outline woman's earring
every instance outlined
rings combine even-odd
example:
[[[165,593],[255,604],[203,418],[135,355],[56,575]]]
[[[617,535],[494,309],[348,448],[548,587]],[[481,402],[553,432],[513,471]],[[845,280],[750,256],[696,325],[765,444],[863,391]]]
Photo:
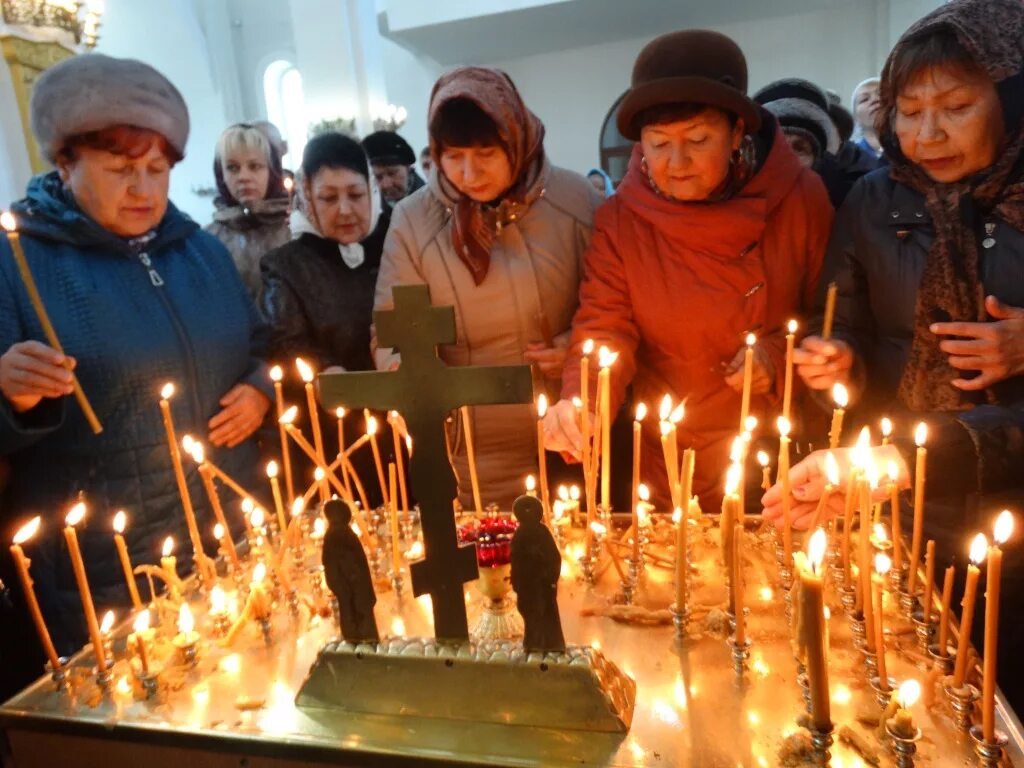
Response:
[[[642,155],[641,164],[641,169],[644,174],[649,176],[649,168],[647,160],[646,155]]]

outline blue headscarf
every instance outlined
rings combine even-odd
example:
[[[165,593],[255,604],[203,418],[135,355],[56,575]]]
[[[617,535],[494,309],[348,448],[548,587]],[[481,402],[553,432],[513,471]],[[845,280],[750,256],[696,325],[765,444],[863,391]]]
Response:
[[[604,194],[606,198],[612,196],[615,192],[615,186],[610,176],[603,170],[599,168],[592,168],[587,174],[588,179],[592,174],[598,174],[604,179]]]

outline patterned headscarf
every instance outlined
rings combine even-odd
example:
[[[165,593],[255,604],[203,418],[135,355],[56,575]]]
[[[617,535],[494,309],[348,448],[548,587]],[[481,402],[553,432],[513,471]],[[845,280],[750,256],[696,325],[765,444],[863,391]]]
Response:
[[[543,141],[545,132],[543,124],[526,106],[511,79],[499,70],[481,67],[461,67],[442,75],[435,85],[431,95],[428,120],[432,124],[441,107],[455,99],[465,99],[476,105],[494,122],[503,148],[509,159],[513,184],[497,204],[484,205],[458,192],[441,171],[440,156],[442,149],[434,136],[430,136],[430,149],[440,182],[446,193],[455,201],[452,232],[453,245],[456,253],[470,271],[475,283],[479,285],[485,279],[490,263],[490,253],[496,235],[505,224],[516,220],[531,203],[531,187],[544,156]]]
[[[1024,232],[1024,132],[1022,128],[1021,93],[1024,83],[1024,4],[1019,0],[952,0],[918,21],[898,40],[882,72],[880,137],[892,165],[891,178],[924,195],[935,233],[917,296],[912,347],[899,387],[899,397],[909,409],[946,411],[966,409],[974,405],[971,399],[948,384],[960,375],[949,363],[929,325],[937,321],[986,322],[984,291],[979,272],[978,231],[983,217],[995,213],[1014,228]],[[950,184],[937,183],[901,153],[894,131],[896,93],[893,92],[892,66],[905,46],[939,32],[950,32],[997,86],[1007,124],[1007,134],[992,166],[980,173]],[[994,400],[990,390],[985,397]]]

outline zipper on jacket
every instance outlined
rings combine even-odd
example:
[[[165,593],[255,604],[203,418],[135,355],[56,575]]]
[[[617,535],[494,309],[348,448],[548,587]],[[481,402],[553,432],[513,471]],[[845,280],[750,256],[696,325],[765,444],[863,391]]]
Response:
[[[139,260],[147,270],[149,275],[150,280],[153,286],[160,287],[164,285],[164,281],[162,278],[153,266],[149,254],[145,252],[141,252],[137,255]]]

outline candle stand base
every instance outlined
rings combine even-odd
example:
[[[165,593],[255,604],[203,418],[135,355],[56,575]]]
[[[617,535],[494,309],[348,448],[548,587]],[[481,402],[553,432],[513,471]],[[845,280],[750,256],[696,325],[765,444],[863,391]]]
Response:
[[[111,659],[106,660],[105,669],[101,670],[97,667],[93,667],[93,672],[96,676],[97,685],[105,692],[109,692],[113,677],[112,669],[114,664]]]
[[[265,644],[268,646],[272,645],[273,641],[272,630],[272,625],[269,618],[262,618],[258,620]]]
[[[401,597],[402,595],[404,584],[403,578],[400,572],[391,571],[391,585],[397,596]]]
[[[642,553],[638,560],[631,557],[626,560],[627,569],[626,574],[626,580],[622,582],[623,596],[624,594],[626,604],[632,605],[638,594],[643,573],[644,566]]]
[[[246,582],[246,575],[241,567],[232,570],[232,579],[235,583],[236,589],[239,595],[247,594],[248,590],[248,585]],[[158,627],[159,625],[157,621],[154,621],[153,626]],[[154,611],[151,611],[151,615],[153,615]]]
[[[847,616],[853,618],[856,612],[856,590],[852,587],[844,586],[838,587],[841,604]]]
[[[943,689],[948,699],[952,712],[953,723],[957,732],[965,734],[970,731],[974,704],[980,697],[980,693],[977,688],[969,684],[955,689],[952,684],[952,678],[948,678],[944,681]]]
[[[865,672],[869,681],[878,676],[878,660],[876,652],[869,650],[866,646],[859,649],[863,656]]]
[[[380,545],[380,539],[378,538],[378,544],[369,548],[369,564],[374,580],[384,580],[387,574],[384,567],[385,563],[385,554],[383,549]]]
[[[900,608],[905,618],[910,619],[917,608],[921,592],[915,589],[914,593],[904,592],[899,592],[899,602]]]
[[[945,675],[949,675],[953,672],[955,660],[955,650],[951,645],[942,650],[938,644],[931,644],[928,648],[928,656],[932,662],[932,666],[941,670]]]
[[[869,683],[879,707],[884,710],[888,705],[892,697],[892,693],[895,689],[897,685],[897,681],[890,676],[887,680],[887,686],[883,687],[881,679],[878,675],[871,677]]]
[[[597,559],[593,552],[596,548],[592,544],[591,549],[592,551],[580,557],[579,561],[584,582],[589,586],[593,586],[595,582]]]
[[[230,629],[232,623],[229,614],[225,611],[211,613],[210,618],[212,622],[214,637],[219,639],[225,637]]]
[[[995,740],[990,742],[985,739],[981,727],[976,725],[970,729],[969,733],[975,745],[975,751],[978,758],[977,768],[999,768],[1002,758],[1004,749],[1008,743],[1008,736],[998,730],[995,734]]]
[[[61,666],[55,669],[50,662],[46,662],[45,669],[50,673],[50,677],[54,684],[55,688],[58,692],[65,692],[69,690],[65,664],[67,660],[63,658],[59,658]]]
[[[809,729],[813,751],[811,757],[811,763],[819,768],[827,768],[831,763],[831,757],[830,750],[833,744],[833,729],[831,726],[826,730],[820,730],[812,725]]]
[[[287,604],[290,616],[294,619],[297,619],[300,615],[300,602],[297,589],[293,587],[288,591]]]
[[[155,697],[158,690],[158,678],[156,674],[149,672],[140,672],[136,673],[136,677],[141,685],[146,699],[151,699]]]
[[[415,539],[415,530],[411,516],[412,515],[403,515],[400,521],[400,531],[401,539],[405,542],[407,550],[411,546]]]
[[[837,558],[829,567],[829,574],[834,584],[839,588],[844,582],[845,573],[840,558]]]
[[[797,677],[797,683],[801,690],[801,694],[805,705],[805,711],[809,716],[811,713],[811,693],[809,679],[805,671],[800,671]],[[798,667],[803,670],[803,664]]]
[[[680,609],[677,603],[673,602],[670,607],[670,611],[677,641],[685,640],[687,624],[689,617],[689,609],[686,604]]]
[[[896,757],[895,764],[897,768],[914,768],[915,762],[914,757],[916,753],[916,743],[921,737],[921,730],[917,729],[911,737],[907,737],[894,732],[888,723],[885,726],[886,733],[892,742],[892,747]]]
[[[909,568],[904,564],[900,569],[892,568],[889,572],[890,590],[900,596],[906,593],[906,587]]]
[[[178,649],[180,663],[187,668],[192,668],[196,666],[198,662],[197,651],[197,644],[193,642],[180,645]]]
[[[750,649],[753,643],[748,639],[741,643],[736,642],[735,635],[731,635],[728,641],[732,656],[733,667],[737,677],[743,677],[747,668],[747,662],[750,656]]]
[[[915,633],[917,640],[918,648],[922,655],[927,655],[929,646],[933,643],[936,633],[936,624],[930,620],[924,621],[924,614],[923,610],[916,610],[913,614],[912,619],[912,623],[915,629]]]
[[[850,624],[854,647],[859,650],[863,650],[866,646],[866,630],[864,618],[861,614],[856,613],[850,617]]]

